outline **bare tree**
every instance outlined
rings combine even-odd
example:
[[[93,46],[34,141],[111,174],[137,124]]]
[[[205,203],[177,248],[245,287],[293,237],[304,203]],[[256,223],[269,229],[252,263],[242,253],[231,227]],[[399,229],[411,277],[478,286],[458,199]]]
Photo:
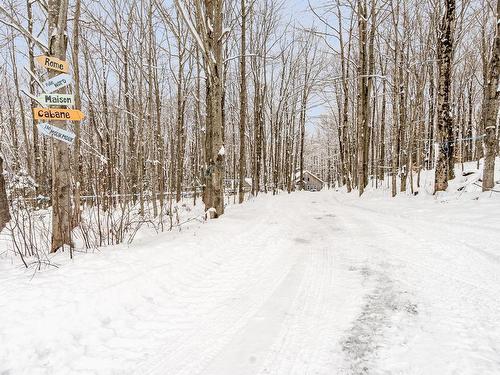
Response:
[[[239,131],[240,141],[239,148],[240,146],[239,167],[239,186],[238,193],[239,197],[238,200],[240,204],[244,201],[244,194],[245,172],[246,163],[245,156],[245,141],[246,123],[247,101],[246,72],[246,25],[247,15],[246,0],[241,0],[241,45],[240,68],[240,120]]]
[[[0,155],[0,233],[4,229],[6,225],[10,220],[9,206],[7,198],[6,187],[5,181],[3,173],[3,159]]]
[[[442,17],[439,27],[437,41],[438,79],[437,120],[437,133],[439,145],[435,176],[435,192],[447,190],[450,173],[449,167],[452,156],[452,150],[451,145],[453,141],[453,124],[451,114],[450,102],[453,58],[453,47],[455,16],[455,0],[445,0],[444,14]]]
[[[496,31],[492,46],[486,85],[484,89],[485,91],[482,113],[482,121],[484,124],[486,133],[484,143],[485,149],[485,153],[483,177],[482,189],[485,191],[492,189],[495,183],[494,179],[495,159],[498,147],[497,130],[497,119],[499,108],[499,102],[500,94],[499,85],[500,63],[500,0],[497,0],[496,15]]]
[[[70,153],[67,144],[59,141],[54,141],[53,146],[53,174],[52,197],[52,208],[53,212],[52,225],[52,237],[51,252],[54,252],[66,245],[73,246],[71,235],[71,188]],[[68,0],[48,0],[48,24],[49,46],[49,56],[54,56],[62,60],[66,60],[67,41],[67,28]],[[49,77],[57,76],[56,72],[49,70]],[[61,125],[57,124],[55,125],[65,127],[64,121]]]

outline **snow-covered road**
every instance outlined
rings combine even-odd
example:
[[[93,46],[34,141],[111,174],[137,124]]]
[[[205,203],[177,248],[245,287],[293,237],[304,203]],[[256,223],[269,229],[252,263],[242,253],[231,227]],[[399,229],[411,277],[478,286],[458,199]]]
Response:
[[[62,267],[38,274],[32,279],[19,269],[0,263],[0,374],[87,374],[230,375],[261,374],[289,375],[322,374],[482,374],[500,374],[500,201],[492,199],[443,203],[432,200],[403,197],[392,200],[378,196],[357,197],[329,191],[323,192],[261,197],[238,207],[230,207],[223,218],[175,232],[137,241],[129,248],[104,249],[101,253],[79,255],[73,264],[65,260]]]

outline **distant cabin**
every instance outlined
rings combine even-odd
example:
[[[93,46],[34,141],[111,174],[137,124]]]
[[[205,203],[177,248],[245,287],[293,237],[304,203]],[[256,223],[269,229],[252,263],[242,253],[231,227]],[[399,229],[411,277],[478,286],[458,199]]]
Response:
[[[236,191],[238,190],[239,180],[239,179],[233,180],[235,179],[225,179],[225,186],[227,190]],[[250,192],[252,189],[252,179],[250,178],[245,178],[243,188],[244,192]]]
[[[311,191],[321,191],[324,186],[324,181],[316,175],[311,172],[307,170],[304,170],[303,172],[304,190]],[[300,171],[296,173],[296,183],[297,189],[300,188]]]

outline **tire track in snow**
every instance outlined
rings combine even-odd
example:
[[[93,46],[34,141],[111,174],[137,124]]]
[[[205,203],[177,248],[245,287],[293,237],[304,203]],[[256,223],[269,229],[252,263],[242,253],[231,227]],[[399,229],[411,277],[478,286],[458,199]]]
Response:
[[[497,288],[498,268],[495,263],[485,262],[485,257],[475,251],[469,252],[464,250],[464,243],[449,233],[437,233],[433,223],[417,220],[419,227],[415,227],[413,220],[373,212],[367,216],[368,210],[362,209],[337,202],[339,206],[349,217],[351,222],[363,228],[368,238],[365,245],[375,251],[370,264],[377,258],[385,258],[395,266],[395,275],[407,285],[411,285],[423,311],[425,323],[418,334],[419,339],[410,340],[412,345],[400,350],[399,355],[416,350],[422,352],[434,351],[427,361],[418,361],[419,357],[414,354],[417,364],[399,371],[410,374],[415,373],[429,373],[452,374],[443,370],[453,368],[460,373],[496,374],[500,365],[500,344],[493,339],[500,336],[497,321],[500,310]],[[420,231],[434,234],[433,241],[419,238],[415,234]],[[494,240],[494,233],[485,230],[486,242]],[[398,352],[393,348],[384,347],[385,354]],[[480,355],[471,362],[470,356]],[[449,230],[453,227],[445,226]]]
[[[307,268],[304,274],[304,280],[290,309],[290,313],[282,324],[282,328],[259,374],[263,375],[292,374],[290,375],[321,374],[328,375],[340,367],[338,341],[338,335],[349,316],[343,308],[347,309],[351,306],[339,297],[339,288],[341,297],[350,298],[342,294],[346,285],[335,284],[335,273],[340,275],[343,271],[334,261],[334,255],[341,256],[333,242],[334,238],[331,234],[336,232],[337,226],[331,224],[333,216],[328,210],[321,209],[323,216],[313,218],[303,215],[303,221],[312,224],[302,230],[314,239],[310,243],[304,244],[307,248]],[[342,276],[338,280],[344,280]]]
[[[279,245],[278,250],[284,246],[285,239],[276,239],[277,235],[275,228],[265,221],[255,227],[252,232],[259,233],[259,240],[248,248],[248,242],[244,241],[247,236],[234,241],[233,246],[245,252],[246,256],[241,258],[242,264],[235,264],[232,273],[242,275],[244,270],[243,264],[247,263],[246,270],[256,271],[251,279],[244,275],[236,282],[243,287],[227,296],[225,304],[221,305],[214,304],[214,309],[202,318],[196,328],[178,340],[180,345],[174,352],[158,354],[157,359],[153,359],[147,362],[154,364],[141,367],[141,373],[163,373],[165,368],[169,368],[169,374],[194,374],[202,370],[214,357],[248,321],[260,308],[275,291],[290,272],[292,261],[284,262],[280,256],[282,251],[273,250],[273,246]],[[221,277],[222,285],[228,282],[235,282],[236,280],[230,281],[221,276],[220,272],[214,277]],[[273,210],[268,210],[270,217]],[[226,242],[224,246],[229,246]]]

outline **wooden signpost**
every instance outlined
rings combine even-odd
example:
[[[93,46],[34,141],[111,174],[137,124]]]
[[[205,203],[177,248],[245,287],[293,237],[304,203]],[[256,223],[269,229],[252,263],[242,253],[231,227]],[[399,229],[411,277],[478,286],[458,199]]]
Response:
[[[60,74],[42,83],[45,90],[47,93],[51,93],[57,90],[72,84],[73,81],[71,76],[68,74]]]
[[[85,117],[83,113],[79,110],[67,109],[45,108],[33,108],[34,118],[37,120],[66,121],[81,121]]]
[[[68,86],[74,82],[69,72],[69,63],[55,57],[42,55],[35,58],[37,64],[47,69],[62,73],[42,83],[45,93],[39,95],[36,99],[39,103],[46,107],[55,106],[73,106],[75,102],[73,94],[64,94],[52,93],[58,90]],[[83,120],[85,116],[80,110],[63,108],[42,108],[33,108],[34,119],[48,121],[79,121]],[[39,132],[45,136],[70,144],[74,142],[76,135],[72,132],[46,122],[40,122],[37,126]]]
[[[41,66],[46,68],[49,69],[64,73],[68,73],[69,71],[69,64],[65,61],[59,59],[55,57],[51,57],[43,55],[35,57],[35,61]]]
[[[72,144],[76,136],[73,132],[62,129],[51,125],[47,123],[38,123],[38,131],[46,136],[71,144]]]
[[[37,101],[43,105],[45,106],[54,105],[61,105],[70,106],[74,105],[74,95],[70,94],[43,94],[39,96],[38,95]]]

